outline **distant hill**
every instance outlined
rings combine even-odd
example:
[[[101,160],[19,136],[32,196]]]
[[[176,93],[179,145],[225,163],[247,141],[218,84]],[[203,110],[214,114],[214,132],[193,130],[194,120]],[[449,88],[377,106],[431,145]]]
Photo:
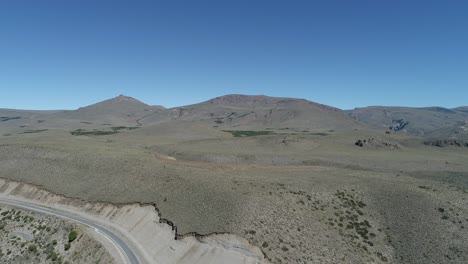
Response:
[[[130,124],[134,125],[138,124],[138,120],[146,115],[165,109],[163,106],[151,106],[144,103],[131,97],[120,95],[117,97],[74,110],[64,111],[54,114],[50,117],[61,119],[70,119],[90,122],[105,123],[110,123],[114,125],[125,124]]]
[[[346,111],[348,115],[360,121],[376,127],[379,127],[410,134],[421,136],[456,137],[463,135],[463,127],[468,118],[468,107],[462,107],[450,109],[439,107],[429,107],[421,108],[399,107],[371,106],[363,108],[357,108],[353,110]]]
[[[466,122],[458,122],[454,125],[440,128],[433,131],[426,136],[434,138],[453,139],[459,139],[468,140],[468,121],[464,121]]]
[[[463,112],[468,113],[468,106],[464,106],[460,107],[454,108],[454,110]]]
[[[225,95],[197,104],[172,108],[149,115],[140,120],[144,124],[153,124],[172,120],[200,122],[216,127],[241,129],[260,128],[278,128],[323,129],[350,129],[361,126],[359,124],[344,114],[342,110],[302,99],[271,97],[260,95],[255,96],[245,95]]]
[[[0,109],[0,127],[2,130],[13,130],[22,128],[26,128],[37,125],[41,123],[50,116],[55,113],[60,111],[52,111],[30,110],[3,109]]]

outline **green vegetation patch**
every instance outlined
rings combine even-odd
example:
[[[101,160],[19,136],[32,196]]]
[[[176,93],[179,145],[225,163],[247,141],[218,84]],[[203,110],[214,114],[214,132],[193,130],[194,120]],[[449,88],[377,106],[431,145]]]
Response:
[[[317,132],[315,133],[309,133],[309,135],[323,136],[327,136],[330,134],[321,132]]]
[[[38,133],[43,132],[49,130],[47,129],[40,129],[36,130],[27,130],[19,134],[25,134]]]
[[[3,122],[16,119],[20,119],[22,117],[9,117],[1,116],[0,119],[1,122]]]
[[[232,134],[235,137],[249,137],[254,136],[269,135],[276,134],[275,132],[271,131],[253,131],[235,130],[223,130],[223,132],[227,132]]]
[[[115,127],[111,127],[111,130],[91,130],[77,129],[73,131],[69,132],[73,135],[76,136],[86,135],[87,136],[95,136],[110,135],[118,133],[123,130],[132,130],[140,128],[141,127],[131,127],[121,126],[117,126]]]
[[[68,239],[69,237],[69,241],[70,243],[74,241],[77,237],[77,232],[76,230],[72,230],[69,234]]]
[[[69,132],[73,135],[76,136],[87,135],[94,136],[109,135],[119,133],[119,131],[115,130],[107,131],[109,130],[97,130],[89,131],[81,129],[76,129],[76,130]]]
[[[126,130],[132,130],[140,128],[141,127],[131,127],[121,126],[117,126],[115,127],[111,127],[111,129],[115,131]]]

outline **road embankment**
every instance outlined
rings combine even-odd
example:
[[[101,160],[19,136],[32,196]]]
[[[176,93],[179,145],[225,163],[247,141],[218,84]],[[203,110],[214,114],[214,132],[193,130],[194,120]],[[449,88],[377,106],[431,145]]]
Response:
[[[120,205],[98,202],[88,202],[55,194],[33,185],[0,179],[0,197],[25,203],[46,207],[59,212],[75,215],[84,218],[93,223],[101,225],[120,234],[122,239],[132,250],[138,253],[142,263],[217,263],[234,264],[241,263],[249,264],[254,263],[259,264],[268,263],[260,249],[252,245],[245,239],[229,234],[215,234],[204,236],[195,234],[190,236],[178,237],[176,227],[169,221],[161,218],[155,205],[144,205],[137,203]]]

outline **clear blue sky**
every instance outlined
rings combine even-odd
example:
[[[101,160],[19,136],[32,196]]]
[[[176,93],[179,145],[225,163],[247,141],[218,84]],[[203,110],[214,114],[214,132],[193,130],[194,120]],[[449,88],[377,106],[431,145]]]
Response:
[[[236,0],[228,1],[169,1],[29,0],[2,0],[0,6],[0,108],[53,109],[72,109],[123,94],[131,96],[150,104],[160,104],[168,107],[193,103],[230,93],[299,97],[345,109],[370,105],[444,106],[451,107],[468,104],[468,1],[439,0],[337,1],[333,0],[313,1]]]

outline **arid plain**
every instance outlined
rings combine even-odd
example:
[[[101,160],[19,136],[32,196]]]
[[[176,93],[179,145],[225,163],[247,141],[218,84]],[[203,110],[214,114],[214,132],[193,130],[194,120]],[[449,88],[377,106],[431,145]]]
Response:
[[[130,97],[121,96],[73,111],[36,111],[0,109],[0,178],[33,184],[57,194],[84,200],[126,204],[135,202],[156,204],[161,216],[176,225],[178,236],[205,235],[216,233],[231,233],[247,239],[261,250],[272,263],[468,263],[468,124],[467,108],[392,109],[368,108],[346,111],[300,99],[229,95],[194,105],[168,109],[158,106],[150,106]]]

